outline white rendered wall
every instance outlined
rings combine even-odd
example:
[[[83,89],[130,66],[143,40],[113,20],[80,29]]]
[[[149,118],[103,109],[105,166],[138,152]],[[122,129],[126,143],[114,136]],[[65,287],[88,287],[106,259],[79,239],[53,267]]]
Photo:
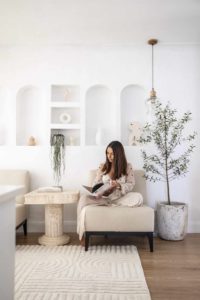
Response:
[[[129,85],[138,85],[145,90],[147,98],[151,87],[151,54],[148,45],[138,47],[95,47],[91,48],[77,47],[59,47],[53,48],[43,47],[17,47],[0,49],[0,87],[8,93],[6,109],[9,132],[7,139],[7,146],[0,146],[0,168],[25,168],[30,171],[32,189],[39,187],[53,184],[52,173],[50,165],[48,141],[48,120],[49,112],[48,101],[50,84],[74,84],[81,87],[81,110],[82,116],[81,120],[82,132],[80,147],[66,147],[66,173],[62,183],[66,188],[80,188],[86,181],[88,171],[92,168],[97,168],[99,163],[104,161],[104,146],[85,146],[84,140],[86,114],[84,108],[85,94],[90,87],[98,85],[105,86],[112,91],[113,111],[116,126],[114,138],[120,138],[120,96],[123,89]],[[171,186],[172,199],[189,203],[189,232],[200,232],[200,223],[199,219],[200,213],[199,197],[200,191],[199,178],[200,160],[199,156],[200,136],[200,124],[198,120],[200,85],[200,45],[179,45],[175,46],[157,45],[155,51],[155,85],[158,95],[163,102],[170,100],[180,113],[190,109],[194,115],[190,126],[191,130],[195,129],[199,133],[196,141],[197,147],[193,155],[190,170],[187,177],[173,182]],[[16,94],[23,86],[34,86],[43,91],[45,104],[41,104],[45,113],[44,105],[47,105],[47,110],[43,120],[39,119],[41,130],[44,134],[43,143],[38,147],[15,146],[16,132],[15,116],[16,108]],[[30,208],[29,225],[29,231],[42,231],[44,227],[44,208],[39,206],[32,207]],[[157,201],[163,200],[165,196],[165,187],[159,183],[148,183],[148,198],[150,206],[155,207]],[[70,231],[75,230],[76,222],[76,205],[65,205],[65,230]],[[127,159],[137,168],[142,168],[142,162],[139,148],[126,146]]]

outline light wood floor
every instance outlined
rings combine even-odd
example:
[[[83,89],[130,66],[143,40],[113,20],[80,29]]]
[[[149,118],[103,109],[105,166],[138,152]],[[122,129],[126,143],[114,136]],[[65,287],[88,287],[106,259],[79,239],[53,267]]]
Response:
[[[147,239],[143,237],[129,238],[115,238],[113,237],[106,239],[102,237],[93,237],[91,240],[91,244],[99,245],[102,244],[133,244],[137,247],[141,260],[145,275],[146,280],[151,294],[152,300],[180,300],[200,300],[200,234],[188,234],[184,241],[173,242],[171,241],[165,241],[158,238],[154,238],[155,248],[153,253],[149,252]],[[27,237],[24,237],[23,234],[17,234],[16,239],[16,244],[25,244],[32,245],[37,244],[38,237],[41,234],[29,233]],[[71,233],[71,244],[78,245],[79,241],[77,236],[75,233]]]

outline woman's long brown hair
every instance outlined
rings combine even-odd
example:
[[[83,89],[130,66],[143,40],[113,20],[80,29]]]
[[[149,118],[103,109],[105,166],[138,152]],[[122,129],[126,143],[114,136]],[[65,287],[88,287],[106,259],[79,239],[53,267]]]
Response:
[[[112,163],[110,163],[107,157],[107,149],[110,148],[113,150],[114,158],[113,165],[114,163],[114,169],[113,180],[119,179],[122,175],[127,175],[127,160],[125,154],[124,148],[122,144],[118,141],[112,141],[107,147],[105,152],[106,154],[106,161],[102,169],[103,173],[104,171],[106,175],[107,174],[110,172],[112,165]]]

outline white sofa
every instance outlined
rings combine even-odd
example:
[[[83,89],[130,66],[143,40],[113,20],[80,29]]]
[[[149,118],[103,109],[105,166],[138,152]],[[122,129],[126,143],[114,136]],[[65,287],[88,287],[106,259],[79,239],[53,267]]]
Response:
[[[154,221],[154,209],[147,206],[146,199],[146,181],[143,176],[144,172],[141,170],[134,170],[136,184],[134,188],[134,192],[138,192],[142,194],[144,199],[144,205],[140,207],[129,207],[119,206],[115,207],[111,206],[87,206],[86,210],[85,221],[85,249],[87,252],[89,245],[89,240],[90,236],[95,235],[103,235],[107,236],[112,235],[124,235],[128,236],[129,235],[142,234],[147,236],[149,241],[150,249],[151,253],[153,250],[153,243]],[[97,170],[92,170],[90,173],[89,183],[91,186],[96,174]]]
[[[28,191],[29,193],[30,185],[30,176],[28,171],[26,170],[25,170],[5,169],[7,170],[0,170],[0,185],[23,185],[24,189],[22,195],[16,197],[16,229],[23,225],[24,234],[26,235],[27,233],[27,219],[28,213],[27,208],[24,204],[24,196]]]

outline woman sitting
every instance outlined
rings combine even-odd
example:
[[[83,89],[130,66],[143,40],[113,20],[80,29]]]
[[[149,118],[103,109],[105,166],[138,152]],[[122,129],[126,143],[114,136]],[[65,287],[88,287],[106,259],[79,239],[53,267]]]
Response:
[[[82,239],[85,229],[84,223],[85,219],[85,211],[88,205],[111,205],[118,206],[120,205],[134,207],[142,205],[143,201],[142,195],[138,193],[133,193],[133,189],[135,184],[134,172],[131,164],[126,162],[127,161],[123,145],[118,141],[112,141],[106,148],[106,159],[105,163],[101,164],[97,172],[97,174],[93,184],[93,186],[100,183],[106,184],[109,183],[109,190],[102,195],[92,197],[85,194],[81,196],[78,204],[77,215],[77,231],[80,240]]]

